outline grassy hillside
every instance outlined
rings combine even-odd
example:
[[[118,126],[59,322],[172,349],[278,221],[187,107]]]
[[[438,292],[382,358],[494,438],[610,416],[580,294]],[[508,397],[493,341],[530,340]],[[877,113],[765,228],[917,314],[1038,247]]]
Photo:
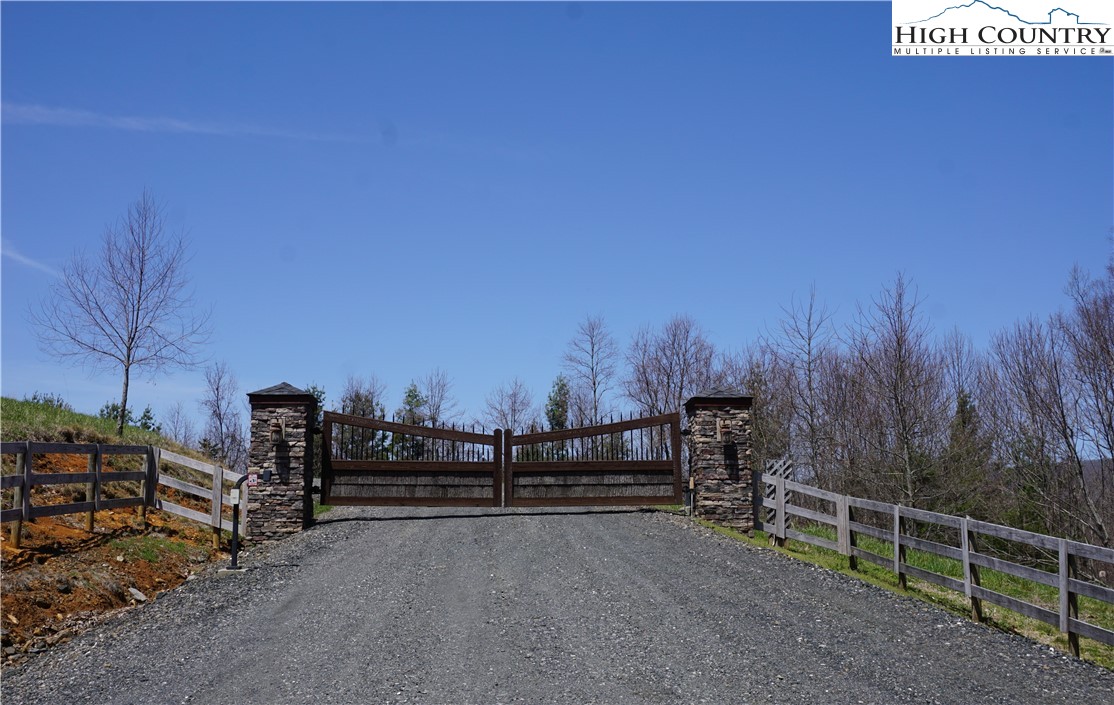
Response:
[[[115,432],[115,421],[72,411],[48,404],[22,400],[0,397],[0,441],[25,441],[91,443],[110,443],[134,445],[156,445],[180,452],[185,449],[158,433],[133,426],[126,426],[122,440]]]
[[[0,398],[0,440],[7,442],[35,441],[39,442],[92,443],[145,446],[155,446],[206,462],[212,460],[195,449],[182,446],[157,432],[130,425],[125,427],[123,437],[117,436],[115,421],[80,413],[51,404],[34,401]],[[41,472],[80,472],[84,470],[85,457],[62,454],[46,454],[36,460]],[[163,463],[160,471],[164,474],[200,487],[209,487],[212,482],[210,475],[177,465]],[[84,501],[84,486],[61,484],[36,488],[37,493],[72,495],[70,501]],[[139,470],[144,460],[138,456],[111,456],[109,470]],[[105,497],[109,498],[135,495],[138,483],[115,482],[104,486]],[[205,512],[207,503],[192,496],[179,496],[175,492],[161,488],[170,499]],[[0,461],[0,473],[7,474],[15,472],[15,455],[7,454]],[[0,494],[0,503],[10,502],[10,489]]]

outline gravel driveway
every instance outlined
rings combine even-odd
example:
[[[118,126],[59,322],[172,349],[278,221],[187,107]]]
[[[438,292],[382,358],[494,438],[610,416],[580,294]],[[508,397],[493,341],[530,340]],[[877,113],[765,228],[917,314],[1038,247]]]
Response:
[[[123,614],[5,674],[1,689],[4,703],[212,703],[233,704],[333,703],[981,703],[1096,705],[1114,703],[1114,673],[828,571],[720,537],[675,516],[643,511],[543,511],[408,509],[336,509],[312,530],[244,557],[248,573],[224,577],[208,575]]]

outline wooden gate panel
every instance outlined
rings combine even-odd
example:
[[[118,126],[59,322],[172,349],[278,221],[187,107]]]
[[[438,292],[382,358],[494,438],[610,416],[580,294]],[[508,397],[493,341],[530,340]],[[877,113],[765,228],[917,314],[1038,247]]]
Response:
[[[504,475],[506,506],[593,506],[677,504],[681,502],[681,469],[680,416],[674,413],[582,428],[517,435],[504,434]]]
[[[334,505],[457,506],[525,507],[677,504],[681,502],[681,449],[679,413],[624,420],[590,427],[516,435],[499,429],[490,434],[458,429],[441,429],[325,412],[323,430],[322,503]]]
[[[324,444],[321,503],[332,505],[396,506],[502,506],[502,440],[500,431],[486,434],[448,428],[442,429],[325,412],[323,432]]]
[[[379,472],[333,468],[330,497],[333,504],[340,504],[346,499],[363,499],[371,502],[392,501],[399,498],[466,499],[487,506],[492,502],[493,475],[491,471],[484,472],[466,471],[448,472],[437,470],[414,470],[410,471],[386,470]]]

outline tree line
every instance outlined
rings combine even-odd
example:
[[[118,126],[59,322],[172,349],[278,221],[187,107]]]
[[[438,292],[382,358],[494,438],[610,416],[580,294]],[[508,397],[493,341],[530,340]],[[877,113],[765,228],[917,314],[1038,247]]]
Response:
[[[1030,317],[994,334],[987,349],[979,350],[958,330],[937,336],[926,321],[916,289],[902,276],[859,310],[850,324],[840,329],[815,293],[788,307],[778,325],[743,354],[721,358],[720,376],[729,384],[751,390],[755,397],[755,457],[760,466],[767,459],[789,456],[802,480],[829,490],[951,514],[967,515],[1016,527],[1110,546],[1114,512],[1114,258],[1099,278],[1075,269],[1067,284],[1067,307],[1045,319]]]
[[[569,340],[547,398],[539,404],[524,381],[515,377],[489,392],[478,415],[469,418],[453,396],[451,378],[440,368],[410,382],[392,413],[401,422],[428,425],[482,424],[494,428],[537,430],[593,425],[619,411],[651,415],[675,411],[692,395],[713,386],[743,390],[754,396],[753,460],[757,469],[773,458],[790,457],[800,479],[826,489],[953,514],[965,514],[1018,527],[1111,546],[1114,515],[1114,257],[1098,277],[1077,269],[1069,275],[1064,309],[1044,319],[1030,317],[994,334],[985,350],[957,331],[939,334],[928,324],[917,289],[901,275],[856,311],[848,325],[839,325],[815,292],[785,308],[780,320],[742,351],[718,350],[692,316],[676,315],[659,327],[643,327],[621,348],[601,316],[586,316]],[[115,418],[119,434],[128,421],[155,425],[149,406],[137,420],[127,402],[131,375],[200,366],[198,351],[210,334],[208,312],[196,313],[185,270],[188,259],[183,235],[166,232],[162,209],[146,190],[119,221],[106,227],[98,256],[75,255],[43,303],[28,313],[44,350],[58,357],[121,372],[121,398],[101,410]],[[237,381],[226,363],[206,367],[206,391],[199,403],[206,422],[198,434],[181,402],[170,408],[161,424],[168,435],[186,445],[199,444],[212,458],[240,470],[248,463],[245,411]],[[339,411],[360,416],[387,416],[386,386],[372,374],[347,378],[339,399]],[[312,383],[307,387],[325,407],[326,390]]]
[[[754,396],[753,462],[760,470],[768,460],[790,457],[799,480],[833,491],[950,514],[966,515],[1034,531],[1110,546],[1114,529],[1114,257],[1098,277],[1076,268],[1067,279],[1065,307],[1046,318],[1029,317],[993,334],[986,349],[978,349],[961,331],[934,332],[916,287],[900,274],[840,327],[814,291],[784,308],[780,320],[742,351],[718,350],[693,317],[678,314],[659,327],[643,327],[621,348],[600,316],[583,319],[564,350],[561,367],[545,400],[537,405],[529,387],[517,377],[493,389],[474,421],[492,427],[528,430],[561,429],[598,423],[615,413],[660,414],[678,410],[686,399],[709,387],[742,390]],[[452,397],[450,378],[440,370],[409,384],[394,416],[407,423],[450,424],[469,420]],[[340,399],[342,412],[383,417],[387,407],[384,385],[373,376],[350,378]]]

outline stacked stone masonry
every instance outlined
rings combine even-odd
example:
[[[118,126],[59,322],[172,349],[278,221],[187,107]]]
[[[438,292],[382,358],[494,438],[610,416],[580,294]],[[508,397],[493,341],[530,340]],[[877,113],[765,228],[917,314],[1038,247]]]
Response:
[[[750,398],[745,396],[725,397],[695,397],[686,404],[689,426],[689,445],[694,492],[694,511],[696,516],[745,532],[753,531],[754,521],[752,462],[752,416]]]
[[[267,541],[279,539],[302,530],[312,515],[311,476],[306,473],[307,459],[312,451],[312,430],[310,424],[315,416],[315,405],[291,398],[288,402],[272,397],[261,397],[256,393],[249,395],[251,406],[249,472],[259,474],[258,485],[247,492],[246,514],[247,534],[250,539]],[[283,439],[276,443],[272,442],[271,430],[274,422],[284,429]],[[270,470],[270,480],[263,479]]]

